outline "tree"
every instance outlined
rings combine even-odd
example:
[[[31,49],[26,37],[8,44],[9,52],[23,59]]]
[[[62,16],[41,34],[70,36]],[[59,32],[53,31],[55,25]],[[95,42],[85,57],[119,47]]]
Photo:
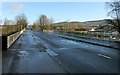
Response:
[[[45,30],[47,30],[49,21],[47,17],[47,16],[42,14],[39,19],[40,27],[42,31]]]
[[[112,17],[114,19],[110,20],[107,20],[107,23],[110,24],[114,25],[114,27],[118,32],[120,35],[120,1],[118,0],[114,0],[111,2],[106,2],[106,4],[109,9],[108,15]]]
[[[39,27],[37,28],[43,30],[41,31],[46,30],[50,30],[54,27],[50,26],[53,24],[53,19],[51,18],[49,19],[46,15],[42,14],[37,20],[35,23],[36,23],[36,27]]]
[[[37,24],[33,23],[32,28],[35,29],[36,28],[35,25]]]
[[[52,27],[53,21],[54,23],[52,16],[49,20],[48,18],[48,30],[52,30],[53,29],[53,25]]]
[[[40,18],[40,25],[45,26],[43,25],[48,25],[48,19],[46,15],[41,15]]]
[[[18,29],[18,30],[22,30],[22,29],[26,28],[28,23],[27,24],[27,19],[25,15],[23,14],[19,14],[21,15],[17,15],[16,18],[16,26],[17,24],[19,28]]]
[[[52,17],[49,19],[48,20],[48,25],[54,24],[53,23],[54,21]]]

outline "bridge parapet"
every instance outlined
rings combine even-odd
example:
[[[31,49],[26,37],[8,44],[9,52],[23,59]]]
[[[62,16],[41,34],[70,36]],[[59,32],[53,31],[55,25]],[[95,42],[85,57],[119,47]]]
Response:
[[[2,50],[7,50],[7,48],[9,48],[19,37],[25,30],[24,28],[22,31],[20,31],[8,36],[2,36]]]

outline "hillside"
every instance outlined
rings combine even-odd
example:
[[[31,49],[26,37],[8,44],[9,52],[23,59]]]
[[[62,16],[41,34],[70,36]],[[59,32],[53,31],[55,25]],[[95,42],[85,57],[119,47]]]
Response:
[[[89,26],[94,25],[92,26],[97,25],[106,25],[106,23],[107,25],[106,20],[110,20],[108,19],[105,19],[101,20],[97,20],[91,21],[81,22],[86,25],[91,25]]]
[[[60,22],[53,24],[56,25],[64,25],[69,23],[73,24],[84,25],[90,26],[99,25],[106,25],[106,23],[107,25],[106,20],[110,20],[108,19],[102,19],[104,20],[99,20],[89,21],[81,22],[77,21],[65,22]]]
[[[76,21],[68,22],[62,22],[56,23],[53,25],[58,26],[62,26],[73,27],[73,28],[77,26],[78,27],[80,28],[83,27],[87,29],[92,29],[93,28],[97,30],[98,31],[113,31],[114,30],[112,25],[108,25],[106,22],[106,20],[110,20],[108,19],[105,19],[101,20],[96,20],[92,21],[80,22]]]

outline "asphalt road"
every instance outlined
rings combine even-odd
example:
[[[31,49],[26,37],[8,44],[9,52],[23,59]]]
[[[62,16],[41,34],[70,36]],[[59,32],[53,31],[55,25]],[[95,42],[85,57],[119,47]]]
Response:
[[[51,33],[47,33],[31,31],[32,34],[42,42],[44,42],[43,44],[49,49],[53,51],[54,52],[53,56],[52,54],[50,54],[53,58],[54,59],[60,64],[70,73],[118,73],[118,50],[106,47],[99,46],[86,43],[81,42],[77,43],[79,42],[76,42],[68,40],[58,37],[58,35]],[[56,56],[55,54],[56,52]]]
[[[20,37],[8,50],[3,52],[3,57],[2,66],[3,64],[2,69],[3,69],[2,72],[5,73],[66,73],[66,72],[60,65],[56,63],[56,61],[51,58],[47,53],[45,50],[44,46],[37,42],[38,41],[34,38],[35,37],[31,35],[30,31],[25,31]]]
[[[118,60],[119,62],[118,55],[119,51],[118,50],[106,47],[94,45],[87,43],[81,42],[77,42],[64,39],[60,37],[56,34],[52,33],[37,32],[37,31],[28,30],[23,33],[23,34],[9,49],[8,51],[4,52],[3,53],[3,72],[6,73],[46,73],[118,73]]]

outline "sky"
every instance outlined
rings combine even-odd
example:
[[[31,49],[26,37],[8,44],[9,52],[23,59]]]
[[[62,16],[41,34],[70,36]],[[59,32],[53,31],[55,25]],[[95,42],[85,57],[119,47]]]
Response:
[[[10,20],[15,20],[15,16],[20,14],[24,13],[28,19],[28,22],[31,24],[37,20],[40,16],[41,14],[45,14],[48,18],[52,18],[54,21],[54,22],[71,21],[79,21],[81,22],[94,20],[98,20],[110,18],[110,17],[107,16],[107,11],[105,7],[105,2],[3,2],[2,5],[2,16],[1,20],[2,19],[6,18]]]

